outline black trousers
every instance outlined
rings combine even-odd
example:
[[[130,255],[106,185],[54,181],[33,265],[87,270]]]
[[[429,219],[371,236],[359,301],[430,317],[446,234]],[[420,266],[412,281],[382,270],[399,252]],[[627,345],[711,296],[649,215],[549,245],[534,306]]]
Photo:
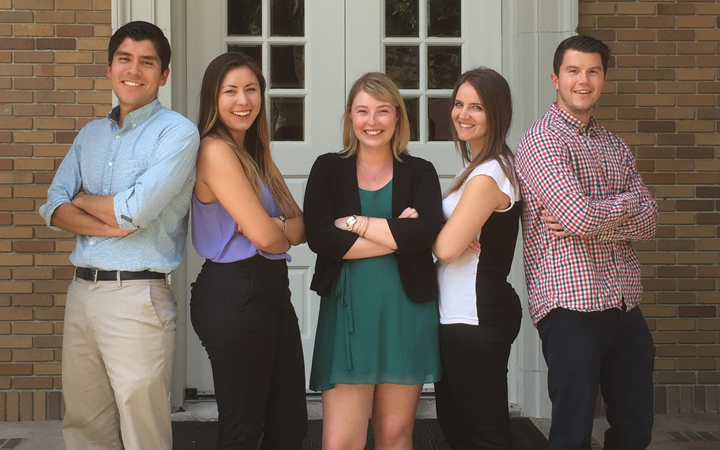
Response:
[[[440,339],[442,378],[435,385],[437,416],[439,424],[452,450],[477,449],[492,449],[513,450],[508,407],[507,372],[508,360],[511,348],[511,342],[487,342],[486,330],[481,330],[478,326],[461,324],[440,325]],[[515,337],[519,329],[520,319],[518,318],[514,333]]]
[[[556,307],[537,324],[543,347],[543,353],[548,366],[548,385],[552,408],[552,422],[549,440],[549,450],[590,450],[594,411],[599,385],[607,407],[606,416],[610,427],[605,434],[605,450],[646,449],[650,443],[653,420],[653,370],[654,348],[651,335],[640,309],[636,308],[626,312],[616,308],[598,312],[579,312]]]
[[[262,434],[261,449],[300,449],[307,430],[307,416],[305,392],[304,362],[297,317],[290,301],[286,260],[273,261],[258,255],[246,260],[225,264],[206,261],[192,289],[191,304],[191,318],[193,326],[207,351],[211,362],[219,415],[218,450],[257,449]]]

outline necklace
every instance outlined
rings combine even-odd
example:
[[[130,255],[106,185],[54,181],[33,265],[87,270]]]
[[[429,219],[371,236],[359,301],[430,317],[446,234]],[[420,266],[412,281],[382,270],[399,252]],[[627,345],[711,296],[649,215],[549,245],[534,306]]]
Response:
[[[375,174],[372,174],[369,168],[364,164],[359,161],[357,162],[359,167],[360,168],[365,172],[368,177],[371,177],[373,182],[377,180],[375,179],[382,174],[392,163],[392,159],[390,159],[388,163],[383,164],[381,168],[377,170]]]

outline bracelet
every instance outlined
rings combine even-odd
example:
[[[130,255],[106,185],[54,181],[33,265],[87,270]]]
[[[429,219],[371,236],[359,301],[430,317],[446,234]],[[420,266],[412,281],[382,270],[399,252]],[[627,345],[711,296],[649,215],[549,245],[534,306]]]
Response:
[[[281,214],[278,218],[281,220],[282,224],[281,228],[281,232],[283,233],[286,231],[287,227],[287,221],[286,223],[287,218],[283,215],[285,214]]]

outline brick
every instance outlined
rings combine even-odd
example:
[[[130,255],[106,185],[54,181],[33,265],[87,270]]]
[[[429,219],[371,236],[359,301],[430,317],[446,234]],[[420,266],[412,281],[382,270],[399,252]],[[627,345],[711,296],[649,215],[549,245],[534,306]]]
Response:
[[[62,336],[37,336],[32,339],[31,343],[33,348],[62,348]],[[29,338],[21,338],[24,339],[31,339]]]
[[[93,59],[92,54],[85,52],[63,52],[55,54],[55,59],[56,63],[61,64],[65,63],[70,64],[75,64],[79,63],[83,64],[92,63]]]
[[[657,68],[666,68],[673,67],[675,68],[692,67],[695,65],[695,58],[692,56],[657,56]]]
[[[28,337],[8,337],[0,336],[0,348],[18,349],[19,348],[33,348],[33,343],[32,338]],[[0,371],[3,366],[5,365],[0,365]]]
[[[695,119],[695,109],[686,107],[682,108],[677,107],[663,108],[656,108],[657,119],[661,120],[676,119]]]
[[[657,41],[694,41],[696,38],[696,34],[695,30],[657,30]]]
[[[56,157],[63,158],[67,153],[69,146],[65,145],[34,145],[34,152],[33,156],[38,157]]]
[[[707,16],[694,16],[690,17],[686,16],[680,16],[676,18],[676,24],[678,28],[711,28],[715,27],[715,21],[713,17]]]
[[[32,375],[32,364],[4,364],[0,366],[0,375]]]
[[[77,47],[78,50],[106,50],[108,47],[108,39],[79,39]]]
[[[68,266],[72,265],[69,260],[69,255],[36,255],[35,257],[37,266]]]
[[[84,65],[78,66],[77,75],[79,77],[99,77],[104,78],[107,73],[107,66],[96,64],[91,65]]]
[[[655,9],[653,4],[625,4],[621,3],[617,5],[617,14],[622,15],[655,15]]]
[[[656,374],[657,378],[657,383],[662,384],[695,384],[696,378],[694,373],[678,372],[660,372]]]
[[[54,170],[54,161],[46,159],[16,159],[14,162],[14,166],[15,170]]]
[[[93,117],[93,107],[86,105],[59,105],[56,107],[57,115],[61,117]]]
[[[62,37],[90,37],[94,36],[94,30],[92,26],[84,25],[57,25],[56,30],[57,36]]]
[[[703,227],[698,226],[688,227],[684,227],[680,226],[682,227],[677,227],[677,233],[678,237],[716,237],[716,232],[715,227],[711,227],[707,226]]]
[[[33,283],[35,292],[42,293],[63,293],[67,292],[68,286],[68,282],[65,280],[59,280],[55,281],[36,281]],[[56,255],[61,257],[66,255]],[[36,257],[39,258],[40,254]]]
[[[643,42],[638,44],[637,53],[642,54],[676,54],[676,43],[669,43],[665,42],[661,43],[651,42]]]
[[[14,8],[17,9],[40,10],[51,10],[54,8],[54,4],[53,0],[14,0]]]
[[[40,375],[61,375],[62,368],[60,363],[48,363],[46,364],[35,364],[35,374]]]
[[[692,121],[677,121],[677,131],[681,133],[714,133],[715,129],[716,121],[709,121],[696,120]]]
[[[29,11],[0,11],[0,23],[33,23],[33,13]]]
[[[692,134],[666,134],[656,134],[657,144],[662,145],[673,145],[688,146],[695,145],[696,136]]]
[[[0,76],[32,76],[33,72],[32,66],[28,65],[0,65]]]
[[[655,41],[656,39],[655,30],[617,30],[617,41],[630,41],[634,42],[647,41]]]
[[[661,28],[675,28],[675,17],[637,17],[637,28],[650,28],[654,29]]]
[[[696,346],[676,346],[657,346],[656,353],[658,357],[692,357],[696,356]]]
[[[18,362],[54,361],[54,352],[51,350],[38,350],[33,349],[29,350],[13,350],[13,361]]]
[[[716,267],[708,267],[700,266],[702,267],[698,267],[698,277],[705,277],[716,278],[720,277],[720,266]]]
[[[61,409],[61,393],[57,392],[48,392],[48,420],[59,420],[62,418]],[[38,368],[36,366],[36,371]]]
[[[76,14],[77,24],[111,24],[111,15],[104,12],[84,12],[77,12]]]
[[[676,122],[672,121],[638,121],[637,126],[639,132],[660,132],[671,133],[675,132]]]
[[[35,46],[35,42],[34,39],[26,38],[0,38],[0,50],[33,50]]]
[[[71,78],[61,78],[56,80],[56,88],[59,90],[93,90],[93,79]]]
[[[670,319],[657,319],[657,331],[694,331],[696,327],[696,321],[691,319],[682,320],[675,318]]]
[[[36,65],[35,70],[36,76],[43,77],[71,77],[75,76],[75,66],[61,65]]]
[[[691,15],[695,14],[695,5],[691,4],[657,4],[657,14],[662,15]]]
[[[16,377],[13,379],[12,388],[19,390],[31,389],[35,390],[40,389],[51,389],[53,384],[52,382],[52,378],[48,377]]]
[[[0,118],[0,129],[32,129],[32,119],[28,118]]]
[[[11,184],[32,183],[33,179],[32,174],[12,173],[13,172],[5,174],[6,173],[0,173],[0,184]],[[2,151],[3,147],[7,148],[11,146],[0,146],[0,154]],[[2,209],[0,207],[0,212]],[[1,261],[0,265],[2,265]]]
[[[677,80],[715,80],[715,71],[712,69],[677,69]]]
[[[628,17],[606,16],[597,16],[597,28],[612,28],[616,29],[621,28],[635,28],[636,24],[635,17],[627,16]]]
[[[50,116],[54,115],[55,107],[52,105],[14,105],[13,112],[15,116],[30,116],[34,117],[41,116]]]
[[[23,90],[50,90],[54,89],[54,83],[53,79],[47,78],[17,78],[13,81],[14,89]]]
[[[720,384],[720,372],[698,372],[697,381],[700,384]]]
[[[720,56],[697,56],[697,67],[708,67],[715,68],[720,67]]]
[[[685,292],[667,292],[663,293],[657,293],[657,297],[658,303],[663,304],[691,304],[695,303],[696,297],[694,294]]]
[[[71,24],[75,23],[75,12],[55,11],[36,11],[35,14],[35,22],[40,23],[44,23],[63,24],[67,23]]]
[[[33,36],[31,37],[40,36],[46,37],[49,36],[54,36],[55,32],[53,25],[13,25],[13,32],[14,36]]]
[[[18,294],[14,294],[13,297],[13,306],[53,306],[53,300],[51,295],[35,294],[26,295]],[[22,270],[17,268],[16,268],[12,271]],[[25,269],[28,270],[34,270],[32,269]],[[39,270],[45,270],[44,268]]]
[[[52,52],[45,52],[37,51],[27,52],[17,51],[13,53],[13,59],[15,63],[52,63],[54,60],[54,56]]]
[[[93,0],[56,0],[56,8],[59,10],[93,10]]]
[[[655,67],[655,56],[617,56],[616,61],[617,67],[646,68],[650,68]]]
[[[35,94],[37,103],[48,103],[52,104],[59,103],[75,103],[75,94],[71,92],[38,92]]]
[[[697,331],[720,331],[720,319],[699,319],[697,322]]]
[[[700,292],[697,296],[698,303],[703,304],[716,304],[720,303],[720,293],[716,292]]]
[[[655,404],[654,408],[655,408],[654,412],[657,414],[663,414],[667,413],[667,388],[664,386],[655,386]]]
[[[707,30],[704,29],[697,30],[697,41],[710,41],[717,42],[720,38],[720,29]]]
[[[44,129],[59,130],[69,130],[74,129],[75,125],[75,120],[69,118],[65,119],[59,118],[36,118],[34,123],[35,128],[40,130]]]
[[[33,94],[30,92],[15,92],[11,91],[9,92],[3,92],[3,101],[10,103],[29,103],[33,101]]]
[[[48,279],[52,279],[53,275],[52,269],[46,268],[16,268],[12,270],[12,278],[16,280],[31,280]]]
[[[688,54],[692,55],[707,54],[713,54],[716,52],[714,43],[707,42],[695,43],[677,43],[678,54]]]
[[[676,363],[674,360],[670,360],[654,359],[654,371],[672,371],[676,370]]]
[[[78,132],[75,131],[71,132],[61,132],[59,131],[55,133],[57,143],[66,143],[71,144],[77,136]]]
[[[13,335],[44,335],[53,334],[53,323],[31,323],[25,322],[23,323],[17,323],[13,324]]]
[[[6,410],[5,421],[18,421],[20,417],[19,407],[20,401],[19,392],[6,392]]]
[[[720,240],[699,240],[698,243],[698,250],[701,251],[720,251]]]
[[[675,80],[676,76],[674,69],[638,69],[638,81],[648,81],[671,80]]]

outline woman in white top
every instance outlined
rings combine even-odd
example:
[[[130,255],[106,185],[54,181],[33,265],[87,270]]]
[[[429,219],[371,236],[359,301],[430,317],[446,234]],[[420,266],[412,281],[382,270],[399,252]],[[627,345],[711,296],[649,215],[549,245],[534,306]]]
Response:
[[[441,380],[435,384],[438,421],[452,449],[512,449],[507,396],[507,366],[511,345],[518,333],[521,320],[521,308],[518,296],[506,279],[512,262],[519,225],[521,206],[520,192],[512,164],[513,156],[505,141],[512,119],[511,95],[508,84],[502,76],[489,68],[479,68],[464,73],[454,86],[452,115],[454,140],[465,164],[444,197],[443,212],[447,221],[432,248],[438,260],[441,365],[443,374]]]

